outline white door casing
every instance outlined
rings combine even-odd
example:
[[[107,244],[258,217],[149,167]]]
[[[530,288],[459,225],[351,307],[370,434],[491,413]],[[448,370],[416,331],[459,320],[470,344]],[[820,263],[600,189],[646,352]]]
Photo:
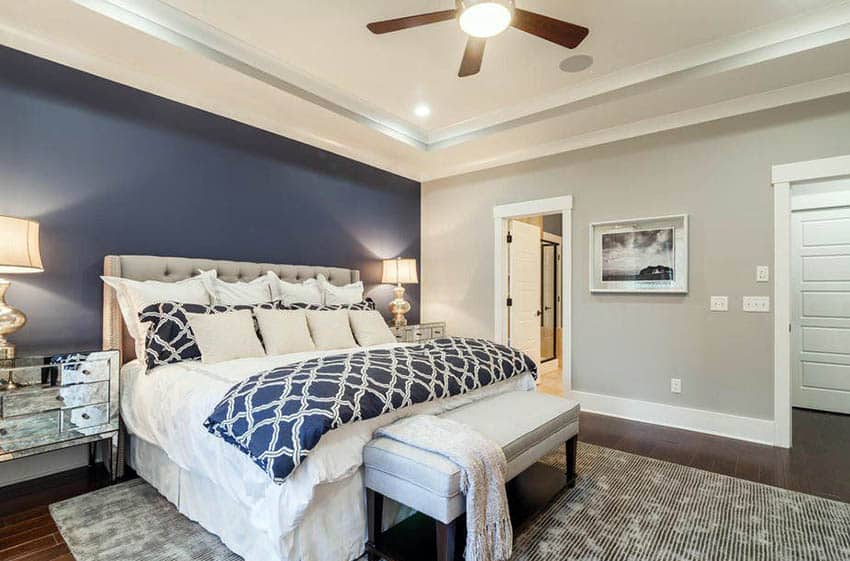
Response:
[[[850,207],[800,211],[792,213],[791,298],[791,352],[792,406],[841,413],[850,414]]]
[[[541,252],[540,248],[541,232],[539,227],[516,220],[510,220],[509,227],[511,242],[508,246],[508,282],[511,305],[509,309],[509,341],[511,346],[529,355],[539,366],[541,343],[540,311],[541,293]]]
[[[791,220],[792,210],[824,208],[837,208],[850,205],[850,189],[821,189],[825,182],[850,181],[850,155],[841,156],[776,165],[772,166],[771,181],[773,185],[774,217],[774,379],[774,445],[782,447],[792,447],[791,395],[792,391],[791,358],[791,332],[789,328],[792,322],[791,303],[792,296],[791,281]],[[806,190],[815,190],[819,195],[803,204],[795,206],[795,201],[799,202],[799,195]]]

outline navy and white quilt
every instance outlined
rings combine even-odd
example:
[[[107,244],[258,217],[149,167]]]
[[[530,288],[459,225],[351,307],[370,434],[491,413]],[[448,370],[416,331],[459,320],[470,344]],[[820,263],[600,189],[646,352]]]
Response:
[[[254,375],[234,386],[216,407],[205,423],[206,428],[246,454],[277,483],[283,483],[317,445],[324,434],[349,423],[369,419],[420,403],[456,396],[527,373],[537,375],[535,362],[520,351],[482,339],[452,337],[430,341],[420,345],[366,350],[311,359]]]

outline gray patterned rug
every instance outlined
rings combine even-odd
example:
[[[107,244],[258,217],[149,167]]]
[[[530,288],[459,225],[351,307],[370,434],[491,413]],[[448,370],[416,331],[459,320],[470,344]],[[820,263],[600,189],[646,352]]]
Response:
[[[600,447],[580,443],[578,486],[554,500],[516,539],[514,561],[850,561],[850,505]],[[142,480],[135,480],[52,505],[50,511],[77,561],[237,561],[241,558],[229,552],[220,541],[178,513],[173,506]],[[563,454],[560,448],[545,458],[544,462],[563,469]]]

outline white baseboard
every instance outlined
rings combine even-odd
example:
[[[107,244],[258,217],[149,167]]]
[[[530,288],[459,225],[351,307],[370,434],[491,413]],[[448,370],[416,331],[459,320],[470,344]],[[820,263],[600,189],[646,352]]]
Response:
[[[638,421],[715,435],[769,445],[775,445],[774,421],[765,419],[746,417],[710,411],[584,392],[572,391],[567,394],[569,398],[580,402],[582,411],[596,413]]]

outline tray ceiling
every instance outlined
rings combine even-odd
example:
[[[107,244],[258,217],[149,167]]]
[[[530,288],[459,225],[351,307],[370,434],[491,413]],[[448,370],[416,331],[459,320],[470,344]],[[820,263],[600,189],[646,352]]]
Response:
[[[4,3],[0,8],[0,39],[4,44],[324,148],[415,179],[427,180],[741,113],[850,91],[850,2],[815,0],[624,1],[620,0],[517,0],[519,7],[590,27],[590,35],[574,52],[513,29],[489,41],[481,74],[465,79],[456,77],[465,37],[454,20],[376,37],[364,27],[371,21],[451,8],[452,0],[340,0],[321,2],[255,0],[249,3],[220,0],[44,0],[38,3]],[[592,59],[590,67],[577,72],[561,71],[575,54],[578,67]],[[415,109],[424,104],[431,110],[428,116],[416,116]]]

